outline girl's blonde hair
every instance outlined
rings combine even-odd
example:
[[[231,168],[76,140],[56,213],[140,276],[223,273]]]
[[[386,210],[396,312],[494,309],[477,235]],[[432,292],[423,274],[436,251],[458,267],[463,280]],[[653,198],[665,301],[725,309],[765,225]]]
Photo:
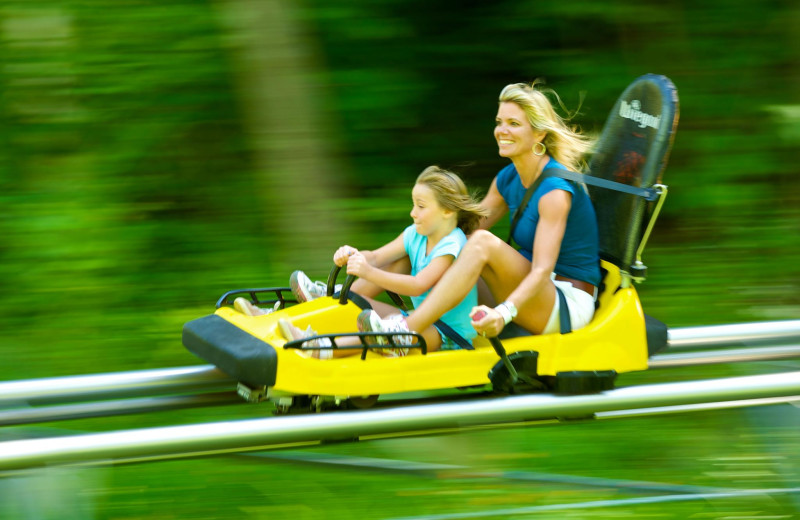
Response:
[[[455,212],[457,216],[457,225],[465,234],[469,234],[477,229],[482,219],[489,214],[488,210],[482,208],[477,198],[469,193],[464,183],[458,175],[437,166],[429,166],[417,177],[416,184],[424,185],[431,189],[435,196],[438,203],[442,208]]]
[[[554,90],[539,87],[540,81],[536,80],[530,84],[522,83],[511,84],[504,87],[499,96],[499,102],[512,102],[520,106],[525,113],[529,122],[535,130],[548,132],[543,140],[548,154],[572,171],[583,172],[588,168],[584,156],[591,151],[594,145],[594,139],[582,134],[577,128],[568,125],[566,120],[556,113],[548,95],[552,95],[562,109],[567,110]]]

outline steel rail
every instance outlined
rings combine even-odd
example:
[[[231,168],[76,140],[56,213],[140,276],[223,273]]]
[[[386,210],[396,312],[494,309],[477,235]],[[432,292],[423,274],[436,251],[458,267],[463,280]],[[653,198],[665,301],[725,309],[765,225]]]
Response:
[[[7,409],[37,407],[78,402],[138,397],[221,392],[230,391],[237,383],[211,365],[202,366],[112,373],[82,376],[34,379],[0,383],[0,425],[25,423],[26,413],[7,413]],[[761,361],[773,361],[800,357],[800,345],[776,345],[757,347],[657,354],[649,359],[649,368],[673,368],[700,365]],[[97,405],[97,412],[91,412],[88,406],[78,409],[72,415],[64,408],[51,407],[54,420],[105,415],[99,409],[114,410],[113,406]],[[48,420],[46,412],[31,412],[26,416],[33,422]],[[144,402],[130,406],[141,411],[149,411]],[[164,403],[153,401],[151,410],[161,409]],[[128,408],[128,404],[121,403],[120,410]],[[192,406],[188,400],[186,406]]]
[[[800,340],[800,320],[783,320],[778,321],[754,322],[731,324],[668,329],[668,350],[695,348],[702,348],[739,345],[746,346],[792,342]]]
[[[210,364],[186,367],[26,380],[0,383],[0,409],[21,406],[32,406],[116,398],[197,393],[206,393],[231,389],[237,383]],[[738,343],[759,343],[778,342],[800,337],[800,320],[791,320],[669,329],[669,350],[728,345]],[[746,352],[723,351],[689,355],[666,353],[651,357],[651,366],[666,367],[733,362],[740,360],[747,361],[781,359],[797,356],[791,354],[793,347],[780,346],[771,351],[765,347]]]
[[[785,395],[779,397],[748,399],[703,403],[688,404],[669,406],[659,406],[639,409],[602,412],[595,414],[595,419],[612,419],[632,417],[637,417],[672,414],[677,413],[688,413],[727,409],[749,407],[763,406],[779,404],[790,404],[794,406],[800,406],[800,395]]]
[[[212,365],[201,365],[184,367],[90,375],[35,379],[0,383],[0,407],[19,404],[52,404],[106,398],[205,392],[228,388],[235,382]],[[668,350],[727,345],[750,342],[778,342],[791,339],[800,339],[800,320],[791,320],[669,329]],[[668,355],[662,354],[652,358],[658,360]]]
[[[488,400],[470,400],[448,404],[425,405],[388,409],[233,421],[110,432],[52,438],[7,441],[0,444],[0,472],[10,472],[35,467],[74,463],[98,465],[248,451],[329,440],[341,440],[444,429],[494,425],[563,417],[584,417],[603,412],[707,403],[785,397],[789,400],[800,394],[800,372],[785,373],[621,388],[597,394],[574,396],[536,395],[513,396]]]
[[[0,408],[0,426],[29,424],[140,413],[146,413],[185,408],[236,404],[245,403],[233,390],[235,384],[232,380],[223,378],[219,380],[222,386],[218,393],[211,393],[171,396],[159,396],[140,398],[125,398],[84,403],[64,404],[52,406],[29,406],[9,408]],[[800,358],[800,344],[791,346],[768,346],[762,347],[662,354],[651,357],[649,361],[650,368],[656,369],[739,362],[771,361]],[[194,375],[203,374],[205,371],[197,371]]]
[[[218,390],[235,388],[235,381],[211,365],[99,374],[91,375],[33,379],[0,383],[0,408],[15,406],[42,405],[120,397],[199,393],[206,393]]]
[[[236,404],[244,404],[242,398],[232,391],[216,393],[122,399],[94,402],[58,405],[54,406],[40,406],[5,409],[0,409],[0,426],[7,426],[69,420],[154,412],[192,408]]]
[[[0,408],[0,426],[16,425],[130,414],[156,412],[165,410],[239,403],[241,399],[233,392],[235,382],[211,367],[198,367],[198,370],[177,371],[169,369],[162,371],[148,371],[145,379],[142,372],[125,373],[55,379],[44,379],[0,384],[0,404],[11,403],[18,406]],[[768,361],[800,358],[800,345],[787,346],[770,346],[750,348],[662,354],[651,357],[649,361],[650,368],[673,368],[700,365],[741,362]],[[131,389],[138,393],[158,391],[165,392],[213,390],[218,391],[186,395],[145,397],[136,399],[124,396],[117,399],[107,399],[115,394],[123,393],[123,389]],[[42,405],[40,401],[63,403],[69,398],[107,398],[96,402],[49,405]],[[144,379],[152,381],[161,375],[166,375],[160,384],[144,387],[136,387],[135,382]],[[93,386],[96,381],[106,382],[118,375],[122,382],[111,386],[106,384]],[[42,400],[46,388],[53,392]],[[202,385],[207,376],[210,386]]]
[[[702,351],[669,353],[654,355],[648,361],[649,368],[670,368],[700,365],[745,362],[782,360],[800,357],[800,345],[778,345],[747,348],[721,349]]]

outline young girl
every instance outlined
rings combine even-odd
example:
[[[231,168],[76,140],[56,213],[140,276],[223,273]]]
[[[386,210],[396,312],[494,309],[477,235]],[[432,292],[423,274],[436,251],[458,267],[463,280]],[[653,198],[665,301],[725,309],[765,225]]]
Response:
[[[414,222],[392,241],[373,251],[359,250],[348,245],[340,247],[334,254],[334,262],[339,266],[347,265],[347,273],[359,276],[351,290],[369,299],[374,310],[365,310],[359,317],[358,323],[360,331],[371,330],[370,322],[395,314],[400,319],[397,308],[371,299],[386,290],[410,297],[415,307],[421,302],[457,257],[466,241],[466,235],[478,228],[481,219],[488,214],[469,193],[462,180],[455,174],[432,165],[419,174],[412,192],[413,207],[410,214]],[[457,306],[442,316],[441,320],[469,342],[476,336],[469,317],[469,310],[477,304],[477,290],[474,286]],[[321,284],[310,280],[304,273],[297,271],[291,277],[293,291],[299,302],[307,301],[325,294]],[[430,350],[459,348],[456,343],[432,325],[421,331]],[[299,339],[312,335],[313,331],[303,331],[282,320],[278,323],[287,339]],[[409,350],[404,348],[381,349],[384,355],[403,356]],[[250,302],[245,300],[236,307],[248,314],[252,314]],[[317,351],[323,357],[331,357],[334,350],[325,349]],[[353,355],[355,350],[336,350],[336,355]]]

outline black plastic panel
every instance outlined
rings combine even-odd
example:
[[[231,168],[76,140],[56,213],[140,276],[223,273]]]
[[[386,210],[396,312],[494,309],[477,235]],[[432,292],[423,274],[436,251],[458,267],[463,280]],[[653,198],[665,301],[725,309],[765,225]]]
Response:
[[[678,103],[677,90],[670,80],[664,76],[648,74],[638,78],[623,92],[609,115],[597,144],[597,150],[590,163],[589,175],[637,187],[650,187],[660,182],[672,143],[678,120]],[[601,257],[626,270],[632,265],[643,231],[642,222],[647,220],[647,204],[644,199],[615,191],[596,187],[587,186],[597,214],[601,245]]]
[[[277,366],[277,355],[274,348],[268,343],[257,338],[216,315],[209,315],[189,322],[184,325],[182,339],[184,346],[194,354],[212,364],[231,377],[252,387],[275,385]]]

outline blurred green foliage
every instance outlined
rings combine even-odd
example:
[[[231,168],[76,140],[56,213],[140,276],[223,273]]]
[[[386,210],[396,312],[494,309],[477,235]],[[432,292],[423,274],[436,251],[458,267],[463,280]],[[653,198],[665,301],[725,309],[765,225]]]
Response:
[[[425,166],[436,163],[460,171],[470,185],[484,191],[501,165],[491,134],[497,93],[506,83],[544,78],[572,111],[586,93],[575,122],[597,133],[617,95],[636,77],[649,71],[668,75],[678,87],[682,116],[665,181],[672,189],[646,258],[652,277],[641,289],[647,310],[672,326],[799,317],[800,194],[794,158],[800,138],[798,7],[792,2],[741,3],[713,2],[460,2],[308,0],[304,2],[43,0],[38,2],[4,0],[0,5],[2,152],[0,159],[0,233],[0,282],[6,295],[0,306],[5,379],[190,363],[178,342],[182,322],[208,312],[219,293],[233,287],[283,285],[295,267],[324,277],[333,247],[344,241],[369,249],[386,241],[406,226],[410,183]]]
[[[300,267],[316,278],[326,275],[334,247],[344,241],[369,249],[388,241],[407,225],[411,182],[426,165],[437,164],[458,170],[471,186],[485,190],[502,165],[491,135],[497,94],[507,83],[544,78],[572,111],[585,99],[574,121],[592,133],[600,129],[616,97],[635,77],[650,72],[668,75],[678,87],[682,115],[665,179],[671,192],[645,257],[651,278],[640,288],[646,311],[674,327],[755,320],[800,318],[800,195],[796,158],[800,135],[800,4],[789,1],[579,1],[265,0],[0,0],[0,275],[0,380],[189,365],[198,362],[179,345],[182,323],[212,311],[216,298],[228,288],[286,285],[290,271]],[[78,502],[86,488],[106,489],[88,517],[300,517],[373,517],[381,511],[368,486],[388,487],[400,517],[424,510],[438,512],[530,503],[532,491],[486,481],[437,480],[411,485],[406,477],[343,477],[334,471],[211,460],[100,472],[85,487],[57,473],[38,483]],[[730,450],[717,439],[722,430],[740,434],[731,450],[782,459],[792,440],[776,438],[791,429],[751,431],[746,415],[730,412],[698,420],[627,422],[623,425],[543,431],[534,446],[516,429],[507,438],[544,470],[575,472],[574,447],[587,447],[585,469],[597,476],[641,478],[638,473],[655,471],[654,479],[723,486],[729,481],[711,470]],[[780,515],[782,502],[729,500],[707,514],[759,510]],[[576,499],[575,490],[540,488],[537,503]],[[466,437],[463,452],[491,458],[490,440]],[[619,510],[621,515],[666,516],[660,505]],[[425,448],[417,444],[371,446],[395,456]],[[486,463],[490,470],[529,468],[528,459]],[[169,415],[169,421],[207,421],[212,412],[189,413]],[[105,422],[107,428],[144,425],[156,417]],[[676,519],[698,510],[691,504],[671,509]],[[329,510],[302,505],[310,496],[331,505]],[[615,499],[614,490],[580,496]],[[453,441],[431,442],[434,454]],[[643,458],[631,457],[639,446],[650,451]],[[361,445],[333,451],[364,453]]]

